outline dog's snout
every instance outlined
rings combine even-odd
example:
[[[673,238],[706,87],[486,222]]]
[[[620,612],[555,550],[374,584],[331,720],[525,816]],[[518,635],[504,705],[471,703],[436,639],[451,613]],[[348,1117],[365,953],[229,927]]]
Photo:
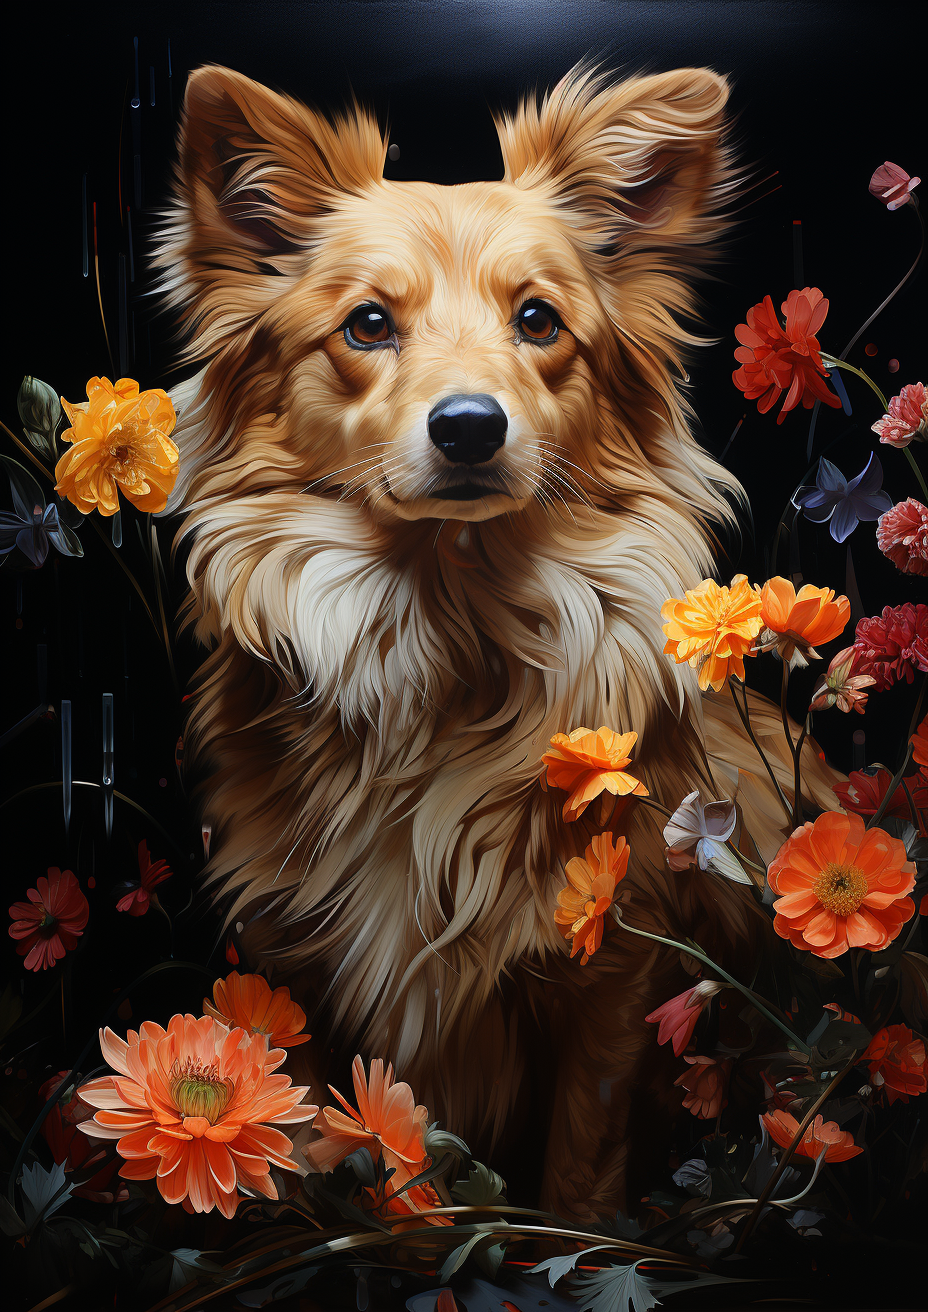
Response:
[[[458,394],[445,398],[434,406],[428,417],[429,438],[450,462],[471,466],[487,462],[505,442],[508,423],[504,410],[494,398],[486,394]]]

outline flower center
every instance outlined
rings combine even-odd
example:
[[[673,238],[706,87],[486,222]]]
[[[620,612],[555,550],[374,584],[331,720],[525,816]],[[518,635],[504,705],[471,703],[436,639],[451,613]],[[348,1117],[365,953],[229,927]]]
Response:
[[[868,891],[868,882],[863,872],[858,867],[828,863],[811,889],[821,904],[838,915],[846,916],[857,910]]]
[[[183,1063],[175,1062],[170,1073],[170,1087],[176,1109],[184,1117],[203,1117],[213,1125],[217,1122],[228,1102],[232,1092],[232,1082],[219,1077],[217,1063],[207,1065],[195,1058],[187,1058]]]

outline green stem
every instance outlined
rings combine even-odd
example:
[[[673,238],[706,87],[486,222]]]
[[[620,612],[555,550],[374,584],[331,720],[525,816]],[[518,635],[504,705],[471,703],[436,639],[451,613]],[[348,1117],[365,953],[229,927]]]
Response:
[[[928,503],[928,486],[910,449],[906,446],[903,451],[910,464],[918,482],[926,503]]]
[[[745,685],[745,704],[743,709],[738,700],[734,680],[730,677],[729,685],[735,706],[743,725],[761,760],[768,774],[787,815],[788,820],[792,821],[792,809],[778,781],[770,764],[753,731],[747,706],[747,690]]]
[[[907,749],[902,763],[893,778],[876,812],[867,824],[867,828],[878,825],[899,785],[912,756],[912,737],[917,727],[928,684],[928,673],[922,683],[907,735]]]
[[[624,920],[618,907],[613,905],[612,910],[616,921],[628,932],[671,947],[700,961],[718,974],[729,984],[749,1000],[752,1006],[787,1036],[796,1049],[800,1051],[807,1057],[811,1055],[811,1050],[770,1009],[770,1005],[762,1000],[753,992],[729,974],[697,947],[633,927]]]
[[[847,370],[862,379],[874,392],[880,400],[885,412],[889,406],[886,397],[876,383],[862,370],[844,361],[823,353],[822,360],[829,369],[836,368]]]

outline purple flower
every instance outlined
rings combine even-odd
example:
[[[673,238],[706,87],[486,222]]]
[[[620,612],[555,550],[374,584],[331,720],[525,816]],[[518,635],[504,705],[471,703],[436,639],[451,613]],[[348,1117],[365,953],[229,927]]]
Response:
[[[883,470],[876,454],[872,452],[865,468],[849,482],[838,468],[824,457],[820,459],[814,487],[801,487],[794,496],[793,503],[797,508],[802,508],[807,519],[819,523],[828,522],[831,536],[838,543],[844,542],[860,522],[876,520],[893,506],[892,499],[882,488]]]
[[[47,557],[51,544],[65,556],[79,556],[83,554],[81,543],[71,529],[61,521],[57,504],[46,505],[45,496],[37,482],[26,469],[7,457],[0,457],[8,472],[14,509],[13,513],[0,513],[0,558],[7,556],[17,547],[33,568],[40,568]]]

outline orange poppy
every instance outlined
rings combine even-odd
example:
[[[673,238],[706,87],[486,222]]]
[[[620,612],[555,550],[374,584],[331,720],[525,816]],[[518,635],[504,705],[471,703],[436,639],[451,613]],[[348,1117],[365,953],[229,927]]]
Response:
[[[311,1036],[301,1032],[306,1024],[306,1014],[291,998],[289,988],[282,986],[272,990],[263,976],[233,972],[224,980],[216,980],[213,990],[213,1000],[204,999],[203,1011],[231,1027],[240,1027],[248,1032],[266,1035],[271,1046],[275,1048],[287,1048],[307,1042]]]
[[[915,864],[906,859],[905,845],[879,828],[867,829],[859,815],[827,812],[797,829],[779,850],[767,873],[771,889],[780,896],[774,903],[774,930],[798,948],[829,959],[842,955],[850,946],[879,951],[896,938],[903,924],[915,914],[914,902],[907,895],[915,884]]]
[[[924,771],[928,770],[928,716],[919,725],[911,740],[912,750],[912,756],[915,762],[922,767]]]
[[[572,858],[566,865],[567,886],[557,894],[558,907],[554,914],[554,919],[565,938],[572,938],[571,958],[583,949],[581,964],[586,964],[602,941],[605,916],[613,902],[616,888],[627,872],[630,849],[625,839],[620,836],[614,846],[612,833],[607,832],[594,837],[586,850],[585,856]]]
[[[270,1166],[297,1170],[290,1140],[277,1126],[310,1120],[319,1109],[300,1102],[309,1089],[292,1085],[289,1077],[275,1072],[286,1056],[282,1050],[269,1050],[266,1038],[228,1027],[213,1018],[175,1015],[166,1029],[148,1020],[123,1040],[107,1029],[100,1032],[101,1052],[117,1074],[90,1081],[79,1088],[80,1097],[97,1110],[93,1118],[81,1123],[82,1132],[97,1138],[116,1140],[116,1152],[125,1160],[119,1175],[134,1180],[156,1179],[159,1191],[168,1203],[187,1203],[196,1212],[210,1212],[215,1205],[227,1218],[235,1214],[240,1188],[275,1199],[279,1196],[270,1176]]]
[[[911,1029],[900,1023],[882,1029],[875,1034],[862,1059],[869,1064],[871,1086],[884,1088],[890,1105],[897,1099],[907,1103],[910,1096],[922,1095],[928,1088],[928,1069],[925,1046],[922,1040],[916,1039]]]
[[[826,1163],[840,1162],[851,1159],[863,1152],[863,1148],[856,1145],[850,1132],[841,1130],[836,1122],[825,1121],[820,1113],[807,1128],[794,1151],[794,1156],[802,1156],[815,1160],[824,1150]],[[779,1146],[786,1148],[791,1144],[799,1128],[799,1121],[787,1112],[777,1110],[763,1115],[761,1119],[771,1137]]]
[[[816,644],[824,644],[835,638],[846,628],[850,615],[850,602],[846,596],[835,597],[834,590],[817,588],[810,584],[803,585],[797,594],[792,583],[780,575],[763,584],[761,591],[761,617],[763,629],[757,650],[772,650],[791,666],[806,666],[809,658],[818,658],[819,654],[815,649]]]
[[[62,405],[73,427],[61,433],[61,441],[74,444],[60,459],[55,469],[56,492],[68,498],[86,515],[96,508],[103,516],[113,516],[119,509],[119,491],[141,511],[155,513],[163,510],[175,483],[179,467],[179,448],[169,439],[177,418],[170,398],[161,388],[140,392],[136,381],[121,378],[115,385],[106,378],[93,377],[87,384],[88,401],[71,404],[62,397]]]
[[[673,656],[677,664],[686,662],[699,671],[699,687],[704,691],[710,687],[718,691],[731,674],[744,681],[744,656],[752,654],[753,642],[762,627],[760,597],[743,574],[733,578],[731,587],[721,586],[713,580],[705,580],[695,589],[686,591],[684,600],[671,598],[662,605],[663,631],[668,640],[663,651]]]
[[[635,732],[620,734],[602,725],[597,731],[579,728],[569,734],[557,733],[550,739],[550,750],[543,754],[542,760],[547,768],[547,784],[567,791],[569,795],[563,809],[563,817],[567,822],[577,819],[591,802],[604,791],[620,797],[631,795],[648,796],[648,791],[644,784],[624,770],[630,763],[630,752],[639,737]]]

